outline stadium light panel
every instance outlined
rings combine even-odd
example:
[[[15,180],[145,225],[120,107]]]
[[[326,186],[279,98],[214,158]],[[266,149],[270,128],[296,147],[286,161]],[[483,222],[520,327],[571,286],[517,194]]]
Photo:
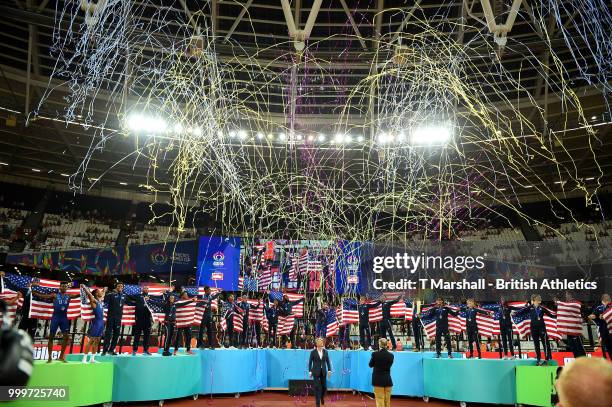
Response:
[[[436,145],[445,144],[450,141],[452,136],[452,132],[450,126],[436,125],[438,126],[426,126],[418,127],[413,131],[411,140],[413,144],[424,145]]]

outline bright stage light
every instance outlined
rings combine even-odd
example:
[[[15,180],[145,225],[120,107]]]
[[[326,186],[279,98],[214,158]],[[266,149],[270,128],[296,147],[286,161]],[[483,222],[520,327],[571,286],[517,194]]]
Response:
[[[405,133],[403,132],[401,132],[398,136],[398,142],[400,142],[400,143],[405,141],[406,139]]]
[[[182,132],[183,130],[182,124],[178,123],[174,125],[174,132],[177,133],[177,134]]]
[[[357,137],[357,142],[361,143],[362,142],[364,141],[364,137],[360,135],[360,136]]]
[[[338,144],[342,143],[344,139],[342,134],[336,134],[333,140],[333,142]]]
[[[149,117],[139,114],[130,115],[127,121],[128,128],[132,131],[136,132],[155,133],[159,133],[163,132],[167,129],[167,125],[164,119],[153,117]]]
[[[236,136],[236,132],[234,131],[230,131],[229,134],[230,137],[233,138]]]
[[[193,130],[193,134],[196,136],[201,136],[202,134],[202,129],[199,127],[195,127]]]
[[[344,142],[347,143],[351,143],[352,141],[352,137],[350,135],[346,135],[344,139]]]
[[[262,134],[264,133],[258,132],[256,136],[257,136],[258,139],[263,139],[264,135]]]
[[[238,133],[238,137],[241,139],[245,139],[247,136],[247,132],[244,130],[240,130]]]
[[[286,134],[284,133],[280,133],[279,135],[279,139],[282,141],[284,141],[286,138]]]
[[[319,142],[323,142],[327,139],[326,138],[325,134],[319,134],[317,139]]]
[[[412,143],[416,144],[427,145],[435,145],[444,144],[451,140],[452,135],[451,132],[451,128],[448,126],[437,125],[439,126],[427,126],[419,127],[414,130],[412,134]]]
[[[307,139],[310,143],[311,142],[314,141],[314,137],[313,135],[309,135]]]

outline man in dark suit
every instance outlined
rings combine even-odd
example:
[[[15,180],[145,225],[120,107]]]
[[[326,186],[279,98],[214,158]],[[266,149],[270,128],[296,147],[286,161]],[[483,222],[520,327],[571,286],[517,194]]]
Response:
[[[379,350],[372,353],[369,366],[373,368],[372,375],[372,386],[373,384],[376,403],[376,407],[390,407],[390,401],[392,386],[393,385],[390,370],[394,360],[394,356],[387,348],[387,339],[381,338],[379,341]]]
[[[325,404],[324,399],[327,390],[326,383],[326,377],[331,375],[332,371],[332,367],[327,350],[324,347],[324,340],[321,338],[316,338],[316,348],[311,351],[308,364],[309,375],[314,379],[314,386],[316,405],[318,407],[322,404]]]

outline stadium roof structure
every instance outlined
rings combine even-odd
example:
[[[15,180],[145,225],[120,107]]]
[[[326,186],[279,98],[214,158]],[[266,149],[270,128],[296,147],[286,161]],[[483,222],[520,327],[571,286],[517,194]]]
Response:
[[[69,56],[77,53],[60,47],[70,31],[82,34],[95,25],[97,3],[118,8],[125,0],[83,0],[79,13],[78,2],[39,0],[4,1],[0,7],[0,150],[0,177],[11,182],[68,184],[68,176],[86,167],[86,173],[75,185],[117,197],[154,195],[150,188],[151,156],[141,151],[142,139],[128,134],[98,142],[101,129],[123,132],[129,115],[125,107],[141,102],[143,93],[151,84],[131,74],[141,62],[163,64],[164,52],[183,44],[185,60],[215,59],[201,70],[210,73],[210,65],[232,70],[221,82],[232,82],[232,97],[241,100],[241,115],[232,122],[247,129],[238,147],[251,170],[283,163],[284,169],[307,169],[315,155],[325,156],[326,164],[316,169],[318,179],[356,195],[373,194],[386,186],[358,180],[364,174],[373,175],[401,152],[380,147],[382,137],[393,132],[397,140],[405,125],[398,115],[421,112],[429,106],[444,122],[451,115],[456,134],[495,134],[482,145],[473,135],[441,161],[438,152],[431,148],[419,155],[421,162],[432,164],[416,172],[433,180],[452,167],[455,159],[462,162],[461,169],[482,167],[482,178],[500,177],[497,192],[512,189],[512,200],[534,201],[583,195],[586,191],[607,190],[612,181],[612,122],[609,105],[610,62],[610,4],[594,0],[570,2],[546,1],[444,0],[292,0],[187,0],[133,1],[127,9],[134,54],[117,55],[111,72],[79,102],[81,107],[66,115],[67,104],[75,102],[74,83],[87,81],[87,73],[110,65],[70,71]],[[488,155],[482,151],[503,144],[506,133],[517,144],[513,154],[527,154],[531,172],[521,174],[511,154]],[[196,188],[199,195],[217,194],[222,180],[209,180]],[[404,162],[394,168],[396,178],[411,178],[416,170]],[[156,174],[158,184],[172,183],[173,172]],[[460,96],[470,88],[484,107],[470,105],[474,98]],[[432,82],[459,78],[466,88]],[[105,41],[89,32],[91,48]],[[144,40],[137,36],[153,26],[159,28]],[[471,175],[472,193],[478,194],[477,176]],[[167,151],[168,162],[174,162],[179,151]],[[342,181],[330,175],[342,165]],[[491,106],[487,118],[473,119]],[[568,180],[564,167],[576,170]],[[68,78],[67,72],[78,72],[84,76]],[[547,191],[534,193],[539,185],[547,185]],[[483,205],[497,201],[491,197]],[[189,75],[189,69],[176,75]],[[268,135],[279,142],[268,142]]]

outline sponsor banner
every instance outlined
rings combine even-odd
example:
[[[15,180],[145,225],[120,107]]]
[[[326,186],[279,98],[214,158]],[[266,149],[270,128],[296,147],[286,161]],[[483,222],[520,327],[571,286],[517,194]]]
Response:
[[[206,285],[230,291],[238,290],[239,280],[241,239],[237,237],[203,236],[199,238],[198,249],[197,272],[196,278],[198,287]]]
[[[337,245],[338,256],[335,263],[336,277],[336,289],[339,294],[356,294],[362,292],[361,276],[362,272],[361,265],[361,260],[362,254],[361,250],[362,244],[359,242],[339,241]]]
[[[176,272],[187,272],[192,271],[195,264],[196,240],[190,240],[173,243],[161,243],[109,248],[55,251],[18,254],[8,254],[7,259],[8,264],[19,265],[51,270],[60,270],[75,273],[98,275],[111,275],[144,273],[149,274]]]

